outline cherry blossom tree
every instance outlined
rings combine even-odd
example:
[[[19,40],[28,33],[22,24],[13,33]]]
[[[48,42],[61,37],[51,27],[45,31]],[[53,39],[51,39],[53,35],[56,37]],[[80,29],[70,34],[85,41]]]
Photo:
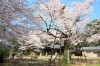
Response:
[[[17,39],[16,40],[20,37],[22,36],[20,35],[27,33],[29,31],[29,27],[28,26],[27,27],[28,23],[26,25],[25,21],[26,19],[24,18],[28,17],[29,14],[31,17],[30,13],[34,10],[29,8],[25,5],[28,5],[25,3],[29,1],[27,0],[0,0],[0,43],[6,47],[11,45],[11,42],[9,42],[13,39]]]
[[[37,30],[29,32],[26,36],[25,34],[21,36],[23,37],[19,38],[19,42],[23,48],[23,46],[27,47],[27,49],[31,49],[29,48],[33,49],[36,48],[41,49],[45,47],[47,45],[49,45],[47,44],[53,41],[54,41],[54,37],[51,36],[46,33],[43,33],[43,32],[39,30]]]
[[[77,31],[83,28],[84,28],[84,27],[88,22],[88,17],[92,9],[92,6],[91,6],[94,1],[95,0],[87,0],[82,3],[78,2],[74,2],[69,6],[62,3],[61,2],[60,0],[54,0],[56,1],[52,0],[47,0],[45,1],[41,1],[37,3],[36,4],[36,12],[34,12],[34,16],[35,15],[32,21],[34,22],[34,24],[38,26],[38,30],[39,29],[44,32],[45,32],[50,35],[54,37],[56,37],[55,34],[52,33],[53,30],[54,32],[54,30],[59,32],[64,35],[61,36],[65,38],[69,38],[72,39],[68,36],[73,36],[71,35],[77,32]]]
[[[28,32],[29,31],[28,22],[26,25],[25,21],[26,23],[26,19],[25,18],[30,16],[32,15],[30,15],[32,11],[33,13],[33,9],[28,8],[26,2],[28,2],[28,0],[0,0],[0,46],[1,46],[6,49],[10,49],[11,51],[10,57],[12,53],[12,52],[13,49],[17,49],[14,47],[17,47],[19,43],[16,41],[19,40],[20,36],[21,38],[23,33],[24,34]]]
[[[87,24],[86,28],[86,32],[88,35],[99,34],[100,32],[100,19],[96,19],[98,20],[93,20],[93,21]]]
[[[75,34],[79,31],[80,31],[85,28],[83,27],[87,25],[86,24],[90,21],[88,21],[89,19],[89,15],[90,15],[92,10],[92,6],[91,6],[94,2],[96,0],[86,0],[83,2],[72,2],[71,5],[66,5],[61,2],[61,0],[42,0],[38,2],[37,1],[35,8],[36,11],[34,13],[34,18],[30,20],[36,25],[37,25],[38,29],[48,34],[49,35],[50,35],[56,38],[66,38],[67,42],[66,47],[66,49],[69,49],[70,48],[70,44],[71,46],[74,39],[75,40],[78,38],[74,38],[73,40],[74,34]],[[56,34],[51,33],[54,31],[58,32],[62,35],[60,36],[56,36]]]
[[[100,39],[100,20],[98,19],[99,20],[95,20],[88,24],[87,23],[86,29],[87,41],[87,42],[93,45],[94,43],[95,46],[96,42],[98,46],[99,45]],[[93,43],[93,44],[92,44],[92,43]]]
[[[40,49],[44,49],[51,41],[54,41],[54,37],[51,36],[46,33],[43,33],[43,32],[39,30],[37,30],[29,32],[27,35],[22,35],[22,37],[18,39],[20,40],[18,41],[21,45],[19,48],[19,50],[23,51],[24,50],[31,50],[33,54],[34,51],[35,52],[39,52],[41,55],[41,51],[43,51]],[[22,59],[22,58],[21,57],[21,59]]]

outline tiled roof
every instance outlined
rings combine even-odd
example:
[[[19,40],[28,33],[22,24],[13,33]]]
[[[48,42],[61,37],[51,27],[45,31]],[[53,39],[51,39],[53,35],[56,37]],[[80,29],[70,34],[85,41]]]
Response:
[[[100,51],[100,46],[96,47],[82,47],[81,50],[93,51]]]

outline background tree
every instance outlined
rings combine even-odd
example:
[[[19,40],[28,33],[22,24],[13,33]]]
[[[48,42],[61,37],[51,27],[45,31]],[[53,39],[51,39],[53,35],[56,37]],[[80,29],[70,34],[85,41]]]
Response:
[[[20,21],[25,20],[26,20],[25,17],[27,17],[27,13],[28,15],[32,12],[30,11],[34,11],[32,9],[28,8],[29,7],[25,5],[27,5],[26,2],[27,1],[28,3],[28,0],[0,0],[0,44],[1,44],[5,47],[7,47],[9,45],[10,47],[10,39],[15,38],[17,40],[20,36],[21,38],[21,35],[26,33],[30,30],[29,29],[27,25],[29,25],[24,22],[26,21],[22,22]]]
[[[86,31],[88,35],[99,34],[100,34],[100,19],[96,19],[98,20],[94,20],[88,24],[87,23],[86,30],[88,31]]]
[[[98,20],[94,20],[88,24],[87,23],[86,30],[87,40],[90,44],[92,46],[100,46],[100,19],[96,19]]]

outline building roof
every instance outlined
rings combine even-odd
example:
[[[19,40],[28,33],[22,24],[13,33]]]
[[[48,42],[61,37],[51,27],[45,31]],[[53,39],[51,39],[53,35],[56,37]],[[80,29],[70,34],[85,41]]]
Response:
[[[82,47],[81,50],[92,51],[100,51],[100,46],[96,47]]]
[[[55,49],[59,49],[60,48],[60,44],[55,44],[54,47]],[[53,48],[53,44],[52,44],[47,47]],[[63,45],[65,44],[61,44],[61,47],[65,46]]]

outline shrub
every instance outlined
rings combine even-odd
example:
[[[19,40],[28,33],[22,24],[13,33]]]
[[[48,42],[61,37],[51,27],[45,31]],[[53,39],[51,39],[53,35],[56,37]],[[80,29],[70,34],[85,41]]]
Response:
[[[0,63],[2,61],[9,56],[9,54],[8,50],[0,49]]]
[[[31,51],[24,51],[23,54],[26,55],[26,56],[31,54]]]

